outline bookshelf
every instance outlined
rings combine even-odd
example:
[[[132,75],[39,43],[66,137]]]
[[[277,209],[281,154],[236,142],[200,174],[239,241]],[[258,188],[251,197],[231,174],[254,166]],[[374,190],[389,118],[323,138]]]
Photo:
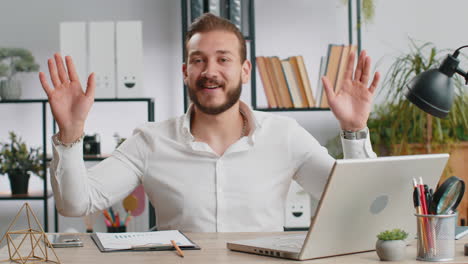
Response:
[[[147,107],[147,121],[151,122],[155,121],[154,102],[153,98],[97,98],[93,101],[96,103],[109,102],[116,103],[135,102],[139,102],[146,103]],[[84,161],[101,161],[110,156],[110,154],[101,154],[99,155],[84,155],[83,157]],[[148,201],[149,215],[149,228],[156,225],[155,210],[150,201]],[[59,222],[57,210],[55,210],[54,213],[55,231],[58,232],[58,224]],[[54,125],[53,128],[54,135],[57,131],[56,122],[53,122]]]
[[[251,107],[255,110],[270,112],[301,112],[310,111],[314,112],[321,111],[330,111],[329,108],[312,107],[302,108],[285,108],[281,107],[275,108],[270,108],[258,106],[257,99],[257,76],[256,53],[256,40],[255,17],[255,0],[242,0],[242,26],[241,30],[247,42],[249,52],[248,57],[251,61],[252,67],[250,86],[251,98]],[[202,4],[201,10],[196,10],[195,17],[205,12],[211,12],[209,5],[214,1],[190,0],[181,0],[182,20],[182,51],[185,56],[185,50],[184,39],[189,24],[192,20],[191,14],[194,10],[192,3],[197,2]],[[361,22],[361,14],[360,12],[361,0],[348,0],[347,8],[348,30],[348,45],[353,44],[353,6],[355,6],[356,14],[355,20],[356,24],[355,31],[356,29],[357,48],[358,54],[361,50],[361,32],[360,28]],[[230,19],[230,5],[232,1],[226,0],[219,0],[218,3],[223,11],[217,14],[225,18]],[[183,84],[184,100],[184,112],[188,107],[189,101],[187,93],[187,87]],[[186,60],[183,57],[183,62]]]
[[[22,100],[0,100],[0,105],[5,104],[40,104],[42,109],[41,113],[42,121],[42,138],[43,172],[45,177],[43,187],[41,190],[32,190],[24,195],[13,195],[9,192],[0,192],[0,201],[11,200],[39,200],[43,201],[44,219],[44,231],[49,232],[49,210],[48,199],[53,197],[52,190],[49,190],[47,186],[47,164],[50,159],[47,155],[47,109],[48,99],[24,99]],[[147,121],[154,121],[155,116],[154,109],[154,100],[151,98],[128,98],[102,99],[96,98],[94,103],[105,102],[114,102],[118,103],[131,102],[142,102],[147,104]],[[155,225],[156,220],[155,217],[155,210],[149,202],[149,223],[150,227]],[[109,156],[104,154],[95,156],[89,155],[84,156],[84,161],[100,161]],[[54,226],[55,232],[58,232],[58,216],[56,208],[54,208]],[[55,134],[57,130],[56,124],[54,120],[52,131]]]

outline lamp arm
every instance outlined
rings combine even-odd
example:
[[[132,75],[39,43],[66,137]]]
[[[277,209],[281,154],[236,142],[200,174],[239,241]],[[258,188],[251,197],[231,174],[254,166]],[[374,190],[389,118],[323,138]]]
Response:
[[[468,85],[468,72],[463,71],[461,68],[457,67],[456,72],[458,74],[462,76],[463,76],[463,77],[465,80],[465,85]]]

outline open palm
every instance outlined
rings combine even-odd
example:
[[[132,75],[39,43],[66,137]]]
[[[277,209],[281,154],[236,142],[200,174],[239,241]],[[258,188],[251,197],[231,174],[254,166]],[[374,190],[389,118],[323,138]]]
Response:
[[[331,83],[327,77],[322,77],[322,79],[330,108],[340,123],[341,129],[352,131],[356,131],[365,128],[372,106],[372,99],[380,78],[380,74],[376,71],[370,86],[367,85],[370,75],[371,62],[370,57],[366,56],[365,51],[362,51],[359,58],[355,72],[354,69],[355,54],[350,52],[348,62],[344,75],[344,79],[341,87],[338,87],[337,92],[334,91]]]
[[[94,101],[95,82],[93,73],[88,78],[86,91],[84,93],[71,57],[69,56],[65,57],[66,63],[66,69],[60,54],[54,54],[55,60],[49,58],[48,63],[49,71],[54,90],[50,87],[47,81],[46,76],[43,72],[39,72],[39,78],[41,82],[42,86],[48,97],[49,103],[51,107],[52,113],[59,127],[62,142],[71,142],[80,137],[83,132],[85,121]]]

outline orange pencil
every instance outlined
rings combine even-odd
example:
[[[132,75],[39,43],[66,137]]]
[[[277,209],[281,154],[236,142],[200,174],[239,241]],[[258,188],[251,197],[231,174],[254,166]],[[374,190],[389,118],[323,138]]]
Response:
[[[173,246],[176,250],[178,254],[180,257],[184,257],[184,253],[183,252],[180,248],[173,239],[172,241],[171,239],[171,242]]]
[[[115,224],[114,222],[115,226],[115,227],[119,227],[120,225],[120,221],[119,214],[117,211],[115,214]]]
[[[104,209],[103,214],[111,224],[112,225],[114,224],[114,220],[113,222],[112,218],[107,210],[105,210]]]

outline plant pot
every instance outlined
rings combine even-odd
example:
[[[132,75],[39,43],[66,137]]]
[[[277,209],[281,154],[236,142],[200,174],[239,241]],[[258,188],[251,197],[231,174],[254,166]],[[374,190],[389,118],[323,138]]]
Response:
[[[4,80],[0,81],[0,96],[2,100],[15,100],[20,99],[22,92],[21,84],[19,80],[11,79],[7,80]]]
[[[29,173],[25,173],[17,172],[19,173],[8,174],[10,182],[11,191],[13,195],[20,194],[27,194],[28,192],[28,187],[29,183],[30,175]]]
[[[377,254],[382,261],[398,261],[404,259],[406,255],[406,242],[403,240],[388,240],[386,241],[382,240],[378,240],[376,243],[376,250]]]

